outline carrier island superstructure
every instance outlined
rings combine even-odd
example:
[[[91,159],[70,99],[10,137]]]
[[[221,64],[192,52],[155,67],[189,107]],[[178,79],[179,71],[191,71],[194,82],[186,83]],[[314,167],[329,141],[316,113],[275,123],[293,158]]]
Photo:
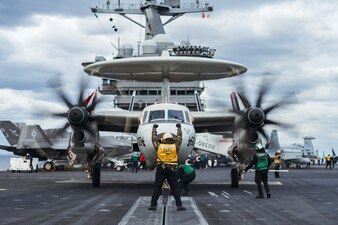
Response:
[[[113,14],[117,14],[131,21],[141,27],[145,29],[145,40],[141,46],[142,52],[135,56],[133,48],[130,44],[118,44],[118,53],[115,57],[115,59],[130,57],[136,57],[159,56],[164,48],[168,49],[173,53],[177,55],[186,56],[207,57],[212,58],[215,52],[215,50],[205,46],[196,46],[189,43],[189,41],[182,41],[179,45],[175,45],[166,34],[163,26],[173,21],[186,13],[202,13],[214,11],[208,3],[200,4],[198,0],[195,3],[183,4],[178,0],[166,0],[162,1],[148,0],[144,3],[136,4],[122,4],[119,0],[115,5],[108,1],[104,4],[91,9],[95,15],[100,13]],[[162,84],[158,82],[144,82],[128,80],[114,80],[106,78],[102,78],[101,86],[99,89],[100,93],[106,95],[115,95],[114,105],[119,108],[128,110],[131,106],[133,111],[141,111],[147,106],[161,100],[162,92]],[[170,100],[186,106],[193,111],[204,111],[205,105],[200,96],[205,87],[203,81],[188,81],[170,84]],[[144,26],[127,15],[144,15],[146,19]],[[166,22],[162,23],[161,16],[171,17]],[[104,61],[105,57],[96,57],[96,61]]]

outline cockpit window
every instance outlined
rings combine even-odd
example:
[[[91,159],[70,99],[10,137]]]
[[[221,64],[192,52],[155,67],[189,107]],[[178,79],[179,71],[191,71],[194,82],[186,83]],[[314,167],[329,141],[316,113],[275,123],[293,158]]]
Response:
[[[164,119],[165,114],[164,110],[153,110],[155,111],[150,111],[149,118],[149,122],[153,121],[151,120]]]
[[[184,120],[183,111],[175,110],[168,110],[168,119],[170,120],[174,119],[179,120],[183,122],[184,122]]]
[[[148,112],[149,111],[145,111],[143,117],[142,123],[145,123],[147,118]]]
[[[187,122],[190,123],[190,119],[188,111],[185,111],[185,117]]]

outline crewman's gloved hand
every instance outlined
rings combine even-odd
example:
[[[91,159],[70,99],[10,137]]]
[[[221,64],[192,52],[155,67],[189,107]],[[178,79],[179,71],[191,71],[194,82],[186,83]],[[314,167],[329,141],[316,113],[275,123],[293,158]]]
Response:
[[[158,128],[158,124],[154,124],[153,127],[154,128]]]
[[[177,128],[181,128],[181,124],[177,123],[176,126]]]

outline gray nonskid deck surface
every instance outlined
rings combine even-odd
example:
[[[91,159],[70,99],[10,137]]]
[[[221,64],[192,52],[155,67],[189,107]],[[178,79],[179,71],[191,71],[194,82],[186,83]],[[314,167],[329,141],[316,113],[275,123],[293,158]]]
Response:
[[[48,172],[28,173],[0,173],[0,212],[1,216],[0,224],[112,224],[121,224],[125,221],[129,224],[155,224],[162,220],[161,203],[159,199],[157,212],[151,212],[147,210],[152,192],[154,174],[150,171],[144,171],[134,174],[127,170],[120,173],[110,169],[102,169],[102,184],[100,188],[93,188],[90,181],[86,179],[83,171]],[[322,166],[314,168],[294,170],[281,174],[282,178],[275,179],[272,172],[269,176],[272,199],[254,199],[257,192],[254,182],[254,173],[245,174],[245,179],[237,189],[232,189],[229,184],[230,168],[211,168],[203,170],[197,170],[197,178],[191,185],[192,194],[189,198],[182,197],[184,205],[188,211],[178,212],[172,199],[167,211],[166,224],[203,224],[205,220],[208,225],[231,224],[266,224],[270,225],[303,224],[335,224],[338,219],[338,169],[326,170]]]
[[[183,205],[188,209],[185,211],[177,211],[174,199],[171,195],[166,207],[160,204],[157,207],[157,211],[152,211],[144,212],[149,206],[151,197],[145,196],[140,196],[131,208],[118,225],[151,225],[176,224],[197,225],[195,224],[207,225],[207,223],[196,205],[195,201],[190,197],[183,197],[181,198]],[[163,214],[164,209],[167,213]]]

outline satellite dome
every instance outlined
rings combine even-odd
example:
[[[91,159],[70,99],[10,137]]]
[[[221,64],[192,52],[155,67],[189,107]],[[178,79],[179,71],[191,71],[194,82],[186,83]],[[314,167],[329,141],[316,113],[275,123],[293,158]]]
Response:
[[[145,40],[147,41],[143,42],[142,47],[143,54],[152,54],[156,53],[157,47],[157,43],[156,45],[155,41],[151,40]]]
[[[155,36],[151,39],[157,44],[157,53],[161,54],[163,50],[166,50],[168,46],[172,46],[175,44],[172,41],[172,40],[168,35],[164,34],[159,34]]]

